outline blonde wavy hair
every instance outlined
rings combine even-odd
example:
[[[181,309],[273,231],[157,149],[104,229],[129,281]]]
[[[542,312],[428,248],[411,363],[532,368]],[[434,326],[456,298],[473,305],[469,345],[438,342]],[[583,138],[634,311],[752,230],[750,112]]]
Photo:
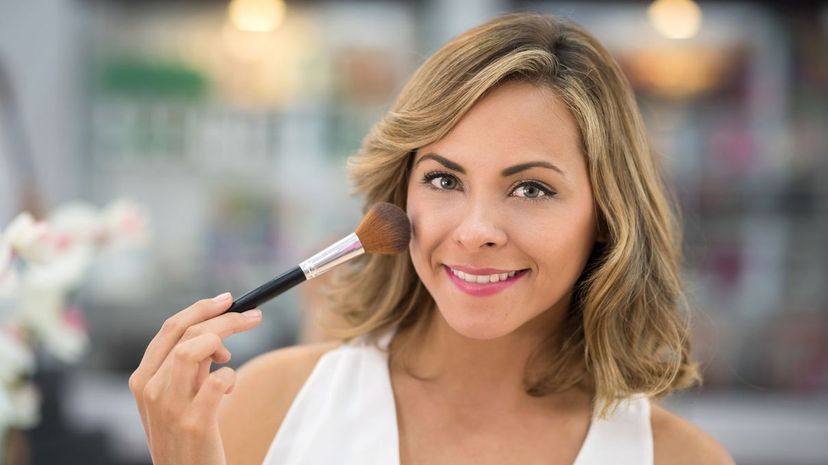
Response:
[[[361,149],[347,161],[356,193],[365,198],[365,210],[380,200],[405,208],[408,179],[415,150],[441,139],[483,95],[505,81],[519,80],[550,88],[562,98],[577,122],[598,213],[598,227],[603,240],[597,245],[574,290],[562,338],[552,338],[532,356],[525,375],[525,390],[536,397],[582,385],[588,387],[603,416],[620,400],[638,392],[657,398],[699,380],[698,370],[689,357],[688,327],[679,274],[680,234],[630,86],[611,55],[593,36],[574,23],[554,17],[531,14],[511,14],[497,18],[468,31],[443,46],[416,71],[389,110],[364,139]],[[396,326],[401,331],[423,325],[435,303],[417,276],[407,252],[396,256],[366,255],[336,270],[329,294],[346,327],[329,328],[332,334],[344,338],[377,333]]]

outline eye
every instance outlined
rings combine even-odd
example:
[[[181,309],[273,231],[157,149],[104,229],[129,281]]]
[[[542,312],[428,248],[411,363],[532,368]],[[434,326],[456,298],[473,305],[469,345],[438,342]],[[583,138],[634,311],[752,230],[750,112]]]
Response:
[[[442,172],[429,172],[423,176],[423,182],[429,184],[433,189],[447,191],[454,190],[459,186],[459,182],[456,177],[450,174]]]
[[[515,196],[525,198],[531,200],[542,200],[546,198],[554,197],[556,193],[545,186],[536,182],[524,182],[517,187],[512,191]]]

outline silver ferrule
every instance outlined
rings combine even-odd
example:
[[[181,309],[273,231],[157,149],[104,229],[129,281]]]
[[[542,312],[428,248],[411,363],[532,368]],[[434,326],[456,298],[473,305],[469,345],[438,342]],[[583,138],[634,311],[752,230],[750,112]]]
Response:
[[[307,280],[317,277],[338,265],[347,261],[364,253],[364,249],[355,232],[347,236],[299,264]]]

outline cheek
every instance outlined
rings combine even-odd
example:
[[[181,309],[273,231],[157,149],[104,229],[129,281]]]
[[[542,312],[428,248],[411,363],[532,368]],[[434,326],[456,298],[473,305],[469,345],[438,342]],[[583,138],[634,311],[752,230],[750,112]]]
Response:
[[[416,271],[421,274],[423,266],[426,260],[425,257],[431,241],[430,237],[434,232],[432,223],[433,219],[433,209],[429,213],[429,207],[423,199],[409,188],[406,210],[412,226],[412,234],[409,246],[410,255]]]
[[[453,214],[451,204],[440,200],[439,196],[433,195],[423,195],[419,193],[409,191],[407,206],[407,213],[412,225],[413,232],[409,248],[415,267],[426,265],[433,254],[451,231]]]
[[[581,272],[594,245],[596,235],[594,218],[592,209],[588,207],[572,209],[556,221],[547,223],[545,233],[536,246],[541,249],[538,254],[543,257],[545,262],[540,264],[550,276],[565,277],[565,281],[573,284]]]

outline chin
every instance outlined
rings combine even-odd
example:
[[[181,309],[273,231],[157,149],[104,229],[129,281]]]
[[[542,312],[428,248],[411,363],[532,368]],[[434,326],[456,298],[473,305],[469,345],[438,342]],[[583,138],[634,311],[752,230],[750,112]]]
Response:
[[[491,340],[499,338],[508,334],[516,329],[510,325],[505,321],[493,318],[491,314],[487,314],[478,310],[475,315],[444,314],[440,312],[445,323],[451,330],[464,337],[477,340]]]

